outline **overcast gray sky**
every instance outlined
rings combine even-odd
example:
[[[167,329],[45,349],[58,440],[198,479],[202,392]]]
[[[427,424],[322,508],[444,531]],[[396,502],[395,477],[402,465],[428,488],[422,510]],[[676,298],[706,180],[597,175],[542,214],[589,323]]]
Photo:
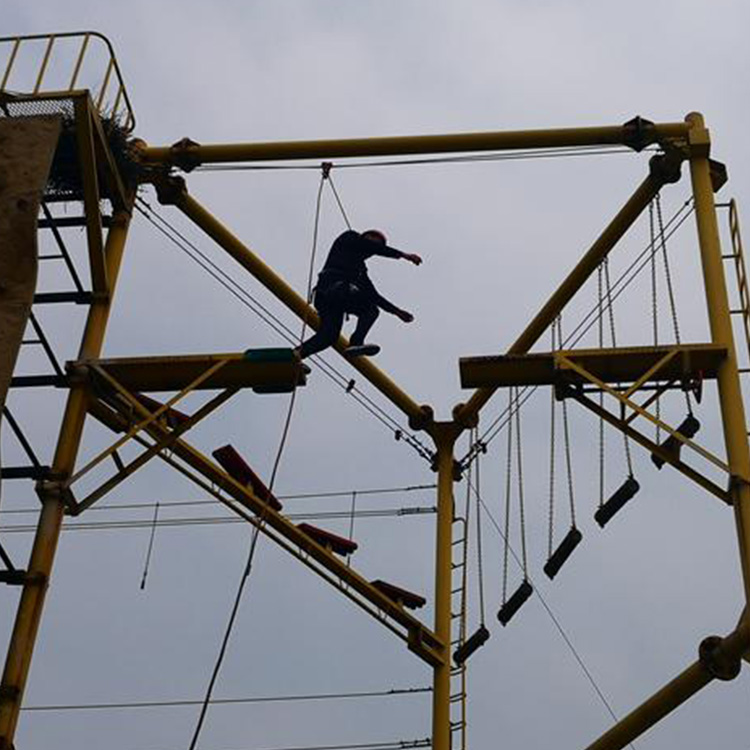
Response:
[[[203,143],[442,133],[622,123],[636,115],[673,122],[700,109],[712,131],[715,157],[727,163],[731,180],[719,196],[750,206],[747,75],[750,8],[743,2],[523,2],[391,0],[298,0],[104,3],[0,0],[0,35],[96,28],[113,41],[137,117],[137,136],[163,146],[186,136]],[[371,274],[384,294],[416,314],[410,327],[383,315],[372,336],[384,347],[376,362],[420,402],[431,403],[443,419],[460,399],[458,356],[499,352],[506,348],[645,174],[647,155],[619,154],[548,160],[333,171],[337,187],[354,227],[381,226],[395,246],[424,255],[424,265],[371,261]],[[667,469],[657,473],[642,450],[633,451],[641,494],[602,532],[592,520],[598,494],[597,423],[571,406],[572,447],[578,517],[585,540],[553,585],[545,577],[550,394],[540,392],[523,412],[530,574],[618,716],[623,715],[694,660],[702,637],[732,630],[742,605],[732,512]],[[63,533],[26,696],[26,706],[199,699],[203,695],[246,554],[249,528],[241,524],[158,527],[146,590],[139,590],[150,530],[72,530]],[[262,542],[215,695],[222,698],[428,687],[431,673],[397,639],[269,542]],[[483,542],[490,642],[469,662],[469,747],[583,748],[611,724],[610,717],[539,601],[533,598],[507,629],[495,621],[501,586],[502,544],[487,517]],[[136,214],[106,348],[109,355],[234,351],[283,341]],[[277,483],[278,493],[334,492],[431,484],[429,466],[316,369],[298,400]],[[241,750],[420,739],[430,734],[430,697],[418,695],[364,700],[217,706],[210,711],[200,746],[204,750]],[[192,173],[189,190],[303,294],[310,257],[317,171]],[[17,739],[18,750],[103,746],[113,750],[170,750],[187,747],[198,710],[178,708],[23,713]],[[750,742],[747,672],[733,683],[712,685],[635,744],[642,750],[745,750]],[[434,515],[356,519],[356,570],[424,593],[431,622]],[[206,452],[230,441],[267,477],[277,448],[288,399],[242,394],[190,438]],[[115,510],[118,505],[204,499],[199,489],[154,464],[71,525],[153,517],[153,507]],[[683,340],[708,339],[693,222],[689,220],[669,243]],[[14,393],[8,403],[24,420],[44,461],[52,459],[62,395]],[[146,189],[142,197],[297,331],[291,316],[205,237]],[[617,306],[619,343],[650,343],[648,279],[641,278]],[[495,439],[482,463],[482,492],[495,519],[501,521],[505,435]],[[32,524],[38,504],[31,483],[4,483],[2,526]],[[62,358],[75,356],[82,311],[39,312]],[[362,510],[434,505],[431,490],[357,496]],[[714,391],[710,387],[698,414],[705,444],[723,455]],[[646,217],[627,236],[611,261],[616,276],[649,241]],[[287,501],[289,513],[349,510],[350,496]],[[321,218],[319,259],[344,224],[327,192]],[[607,479],[610,490],[626,475],[621,441],[608,435]],[[228,517],[211,505],[161,507],[161,518]],[[26,561],[32,535],[7,528],[2,539],[20,566]],[[0,643],[7,643],[17,591],[0,591]],[[665,218],[677,211],[689,195],[687,179],[663,192]],[[111,436],[88,428],[81,456],[91,456]],[[566,329],[596,296],[590,283],[573,306]],[[559,534],[565,532],[565,476],[558,472]],[[684,417],[684,404],[675,396],[663,408],[674,424]],[[3,462],[21,461],[19,449],[3,431]],[[46,265],[39,289],[60,288],[60,277]],[[662,340],[672,340],[667,302],[661,295]],[[502,410],[505,396],[497,395],[482,418],[485,426]],[[475,567],[472,563],[471,627],[478,623]],[[19,366],[31,372],[42,363],[26,353]],[[349,367],[329,353],[325,358],[350,377]],[[348,518],[326,524],[347,534]],[[361,384],[387,413],[394,409]]]

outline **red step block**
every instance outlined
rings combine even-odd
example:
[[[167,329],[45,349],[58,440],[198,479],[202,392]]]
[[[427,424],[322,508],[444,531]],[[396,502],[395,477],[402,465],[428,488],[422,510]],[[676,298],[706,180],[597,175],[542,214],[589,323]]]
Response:
[[[417,609],[423,607],[426,603],[426,599],[422,596],[381,580],[375,580],[370,583],[383,594],[397,603],[408,609]]]
[[[282,511],[282,504],[270,491],[263,482],[230,443],[213,451],[212,455],[227,473],[238,482],[249,489],[261,500],[277,511]]]
[[[358,547],[357,543],[349,539],[334,534],[328,531],[307,523],[299,523],[298,528],[315,541],[335,553],[346,557],[356,551]]]

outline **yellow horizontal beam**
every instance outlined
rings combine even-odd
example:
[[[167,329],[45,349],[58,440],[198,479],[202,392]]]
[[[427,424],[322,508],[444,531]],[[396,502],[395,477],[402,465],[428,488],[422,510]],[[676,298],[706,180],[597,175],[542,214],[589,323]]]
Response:
[[[306,381],[298,360],[262,362],[250,361],[242,353],[220,354],[81,360],[67,364],[72,376],[90,377],[94,366],[101,368],[130,391],[179,391],[197,379],[213,365],[226,360],[226,364],[199,384],[196,389],[254,388],[293,389],[296,380],[298,385],[304,385]]]
[[[689,377],[701,377],[715,380],[718,367],[727,355],[726,346],[711,344],[690,344],[692,345],[637,347],[607,349],[573,350],[551,353],[511,354],[492,356],[462,357],[459,362],[462,388],[540,385],[552,385],[559,380],[561,371],[556,365],[556,354],[562,354],[606,383],[622,383],[636,381],[674,350],[678,353],[649,375],[648,381],[666,381]],[[583,378],[574,371],[565,369],[565,382],[584,382]]]
[[[331,158],[490,151],[607,145],[618,145],[626,143],[629,131],[622,125],[611,126],[486,132],[457,134],[276,142],[201,145],[187,140],[171,146],[153,147],[144,145],[141,149],[142,158],[147,162],[186,164],[192,166],[209,163],[302,159],[327,159]],[[654,126],[654,140],[686,138],[690,126],[684,122],[658,124]]]

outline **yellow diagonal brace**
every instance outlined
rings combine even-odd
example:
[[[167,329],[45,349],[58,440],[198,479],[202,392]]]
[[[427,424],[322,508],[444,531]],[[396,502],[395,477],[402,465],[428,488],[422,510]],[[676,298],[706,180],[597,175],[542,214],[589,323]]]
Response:
[[[649,174],[607,226],[525,329],[508,350],[508,354],[525,354],[530,350],[577,292],[632,225],[662,187],[664,181],[660,175]],[[455,410],[455,418],[463,425],[471,424],[485,404],[489,401],[497,389],[493,387],[478,388],[468,401]]]
[[[621,750],[711,682],[717,677],[700,658],[623,719],[596,741],[587,747],[586,750]],[[732,633],[718,641],[717,647],[724,658],[738,661],[749,645],[747,628],[741,627]]]
[[[625,398],[629,398],[634,393],[639,390],[642,385],[650,379],[652,375],[656,374],[660,369],[675,357],[678,352],[678,349],[674,349],[669,352],[631,385],[624,393]]]
[[[668,425],[655,417],[636,403],[625,397],[579,365],[560,353],[555,353],[555,359],[565,366],[575,371],[583,377],[622,403],[650,421],[678,440],[698,453],[708,461],[727,473],[731,473],[728,465],[709,451],[685,437]]]
[[[103,497],[152,458],[173,444],[176,439],[190,429],[237,393],[239,389],[234,388],[224,390],[204,405],[197,411],[157,440],[155,444],[147,446],[146,450],[129,463],[121,468],[116,475],[107,480],[78,503],[76,514],[81,513]]]
[[[427,627],[386,596],[332,553],[309,537],[287,518],[256,496],[254,492],[234,479],[203,454],[184,440],[179,438],[174,441],[172,448],[175,455],[208,480],[231,495],[235,500],[258,516],[262,531],[277,542],[277,537],[269,533],[270,529],[303,551],[325,569],[407,630],[410,635],[408,643],[410,649],[428,663],[434,666],[443,664],[445,648],[441,639]],[[113,429],[126,430],[128,415],[117,413],[123,424],[118,424],[94,402],[90,407],[92,414]],[[152,422],[144,428],[155,439],[160,439],[168,431],[156,422]],[[134,404],[141,414],[148,411],[141,403]]]
[[[639,444],[647,450],[663,459],[668,464],[706,490],[727,504],[732,504],[732,498],[729,492],[680,460],[675,458],[670,452],[630,426],[626,421],[620,419],[590,399],[585,397],[574,388],[570,388],[569,395],[580,404]]]
[[[138,432],[167,412],[170,408],[225,365],[228,360],[221,360],[213,365],[207,370],[164,404],[139,423],[133,426],[123,437],[119,439],[111,446],[104,450],[92,459],[68,480],[67,487],[71,485],[96,466],[111,455]],[[104,369],[92,364],[90,367],[94,370],[116,390],[121,393],[129,395],[128,391],[113,377]]]

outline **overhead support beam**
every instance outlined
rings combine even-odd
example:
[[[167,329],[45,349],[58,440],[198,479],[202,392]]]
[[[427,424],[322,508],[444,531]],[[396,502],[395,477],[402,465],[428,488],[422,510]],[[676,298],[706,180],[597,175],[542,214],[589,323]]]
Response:
[[[141,153],[144,162],[176,165],[187,171],[201,164],[231,162],[319,159],[472,152],[598,146],[633,145],[633,127],[629,124],[612,126],[468,133],[443,135],[386,137],[303,141],[201,145],[186,138],[172,146],[156,147],[142,146]],[[649,124],[646,143],[659,142],[686,138],[689,127],[685,122]]]
[[[585,750],[619,750],[625,747],[715,679],[730,680],[738,676],[741,666],[741,659],[747,652],[750,641],[746,625],[741,625],[737,630],[724,638],[714,636],[706,639],[700,644],[699,659],[592,744]]]
[[[680,168],[684,154],[675,148],[668,153],[651,158],[649,174],[616,215],[510,348],[506,354],[525,354],[532,348],[577,292],[590,277],[653,199],[665,183],[677,182],[680,177]],[[467,403],[458,405],[454,411],[454,418],[466,428],[475,422],[482,407],[489,401],[496,391],[496,387],[484,387],[476,390]]]
[[[237,237],[187,192],[184,181],[179,178],[170,178],[157,187],[160,201],[168,205],[175,205],[244,268],[312,329],[318,330],[320,321],[316,311],[277,274]],[[418,404],[392,381],[389,377],[368,360],[360,357],[349,361],[367,380],[407,416],[413,429],[426,429],[431,421],[431,410]],[[342,355],[349,342],[341,335],[334,347]]]

